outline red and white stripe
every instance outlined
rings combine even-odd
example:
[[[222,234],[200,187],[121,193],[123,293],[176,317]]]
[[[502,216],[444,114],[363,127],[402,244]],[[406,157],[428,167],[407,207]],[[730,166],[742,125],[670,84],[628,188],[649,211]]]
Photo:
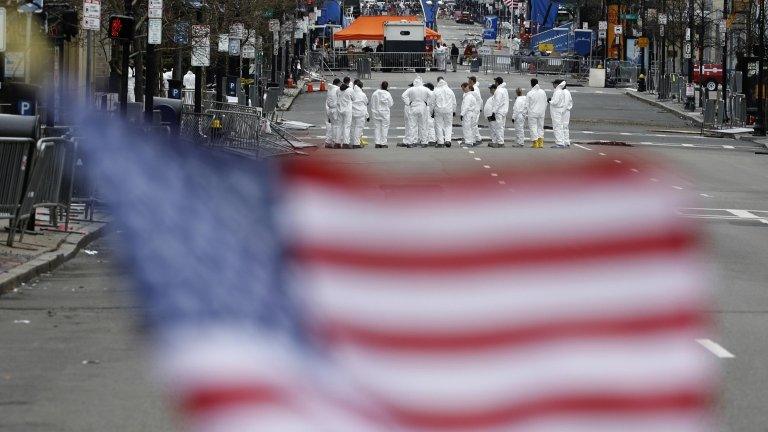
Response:
[[[682,196],[646,183],[630,172],[607,163],[580,163],[536,169],[507,167],[506,188],[479,176],[443,178],[389,178],[375,172],[359,172],[318,158],[291,162],[286,169],[279,216],[291,250],[291,289],[305,316],[314,351],[303,351],[282,342],[257,351],[276,363],[272,374],[264,366],[232,364],[228,371],[250,377],[248,387],[195,397],[186,405],[199,415],[201,430],[234,430],[389,431],[561,431],[590,432],[713,431],[710,408],[716,374],[711,358],[693,340],[709,333],[707,272],[700,259],[698,230],[674,213]],[[394,184],[439,186],[405,192]],[[244,349],[235,343],[232,352]]]

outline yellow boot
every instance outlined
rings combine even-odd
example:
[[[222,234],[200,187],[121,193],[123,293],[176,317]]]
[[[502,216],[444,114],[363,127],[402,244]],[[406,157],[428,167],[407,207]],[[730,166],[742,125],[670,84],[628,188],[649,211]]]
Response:
[[[544,148],[544,143],[543,138],[539,138],[538,141],[538,148]]]
[[[532,141],[532,145],[531,148],[538,148],[538,139],[536,139]]]

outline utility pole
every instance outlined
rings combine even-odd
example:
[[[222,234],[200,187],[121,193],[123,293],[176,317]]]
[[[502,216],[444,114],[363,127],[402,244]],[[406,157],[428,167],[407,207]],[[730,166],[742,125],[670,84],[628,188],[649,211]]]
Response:
[[[194,100],[194,112],[198,114],[202,113],[202,98],[203,66],[194,66],[193,71],[195,75]],[[202,24],[203,20],[202,3],[196,10],[196,20],[197,24]],[[199,43],[199,42],[193,40],[193,43]],[[208,55],[210,55],[210,50],[208,50]],[[210,39],[210,34],[208,34],[208,38]]]
[[[119,93],[120,97],[120,112],[122,116],[127,116],[128,92],[129,66],[131,41],[128,40],[123,41],[121,65],[122,72],[121,76]],[[132,16],[132,0],[124,0],[125,14],[130,17]]]
[[[723,82],[722,86],[723,106],[724,113],[723,120],[728,121],[729,120],[728,111],[728,81],[729,77],[728,72],[728,35],[727,22],[729,11],[729,0],[724,0],[723,7],[723,16],[721,22],[723,27],[721,30],[723,34],[722,57]]]
[[[686,90],[686,101],[685,108],[690,111],[695,111],[695,99],[694,95],[689,95],[688,92],[693,85],[693,70],[694,72],[692,53],[692,34],[694,26],[694,0],[688,0],[688,27],[686,31],[684,53],[688,55],[688,63],[687,67],[688,75],[687,79],[688,87]]]
[[[661,17],[663,17],[660,23],[661,53],[660,78],[658,82],[660,83],[657,93],[658,95],[658,99],[667,99],[666,72],[666,53],[667,51],[666,44],[665,27],[667,18],[666,11],[666,0],[662,0],[662,12]]]
[[[766,136],[766,114],[765,110],[766,106],[765,93],[765,31],[766,23],[765,0],[760,0],[759,8],[758,23],[759,27],[758,66],[758,110],[757,121],[754,130],[754,136]]]
[[[145,110],[145,121],[151,125],[152,122],[154,107],[154,94],[157,88],[158,75],[156,64],[155,45],[161,44],[162,26],[163,4],[162,0],[148,0],[147,27],[147,34],[145,76],[145,102],[144,106]]]

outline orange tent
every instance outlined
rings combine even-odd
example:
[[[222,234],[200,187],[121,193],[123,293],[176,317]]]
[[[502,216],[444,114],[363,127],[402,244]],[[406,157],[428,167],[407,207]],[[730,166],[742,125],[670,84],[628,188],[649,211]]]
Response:
[[[410,22],[419,21],[423,21],[419,18],[414,16],[359,16],[346,28],[335,33],[333,37],[334,40],[384,40],[384,23],[392,21],[406,21]],[[428,28],[425,28],[425,36],[426,40],[438,40],[441,38],[440,34]]]

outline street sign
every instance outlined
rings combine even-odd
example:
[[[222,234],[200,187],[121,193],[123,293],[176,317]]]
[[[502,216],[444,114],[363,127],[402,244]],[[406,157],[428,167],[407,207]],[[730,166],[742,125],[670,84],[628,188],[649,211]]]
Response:
[[[148,0],[148,13],[147,17],[150,19],[156,18],[157,19],[162,19],[163,4],[162,0]]]
[[[242,46],[242,58],[247,59],[252,59],[256,58],[256,35],[255,31],[249,30],[246,33],[246,39]]]
[[[598,38],[601,39],[605,39],[606,37],[606,30],[599,30],[598,34]]]
[[[174,24],[173,43],[180,45],[185,45],[189,43],[189,28],[190,26],[188,21],[181,21]]]
[[[691,58],[691,44],[690,42],[686,42],[684,46],[684,53],[683,57],[687,59],[690,58]]]
[[[230,56],[239,56],[241,51],[241,43],[240,39],[229,38],[228,48],[228,52]]]
[[[623,31],[623,27],[620,25],[614,25],[614,34],[617,35],[622,35]]]
[[[688,41],[692,40],[691,39],[691,30],[690,28],[686,28],[685,36],[685,40]]]
[[[101,0],[83,0],[83,13],[82,26],[84,30],[96,31],[100,30],[101,10]]]
[[[4,7],[0,7],[0,52],[4,52],[6,49],[6,10]],[[0,80],[2,80],[3,76],[0,76]]]
[[[665,26],[663,25],[661,25],[659,29],[659,32],[660,36],[664,36],[665,32],[665,30],[664,32]]]
[[[148,21],[148,44],[157,45],[161,44],[162,34],[162,19],[156,18],[150,18]]]
[[[280,24],[279,20],[275,19],[271,19],[268,23],[268,28],[270,32],[276,32],[280,30]]]
[[[626,14],[622,14],[620,15],[620,19],[630,21],[634,21],[638,19],[638,15],[634,13],[628,13]]]
[[[607,21],[599,21],[599,24],[598,29],[601,30],[607,30],[608,26],[608,25]]]
[[[583,22],[582,25],[582,29],[588,29],[589,27],[589,23],[587,22]]]
[[[646,37],[641,37],[637,39],[636,45],[641,48],[645,48],[649,46],[649,39]]]
[[[694,84],[690,83],[692,84],[686,84],[686,95],[687,97],[691,97],[695,96],[695,91]]]
[[[658,16],[658,20],[659,24],[664,25],[668,24],[667,23],[667,15],[665,14],[659,14]]]
[[[240,40],[244,39],[245,34],[244,25],[241,23],[235,23],[230,26],[229,31],[229,38],[231,39],[235,39]]]
[[[206,25],[194,25],[191,27],[192,45],[191,65],[194,66],[206,67],[210,65],[210,28]]]
[[[218,37],[218,47],[217,51],[220,52],[228,52],[229,50],[229,35],[227,34],[219,34]]]

